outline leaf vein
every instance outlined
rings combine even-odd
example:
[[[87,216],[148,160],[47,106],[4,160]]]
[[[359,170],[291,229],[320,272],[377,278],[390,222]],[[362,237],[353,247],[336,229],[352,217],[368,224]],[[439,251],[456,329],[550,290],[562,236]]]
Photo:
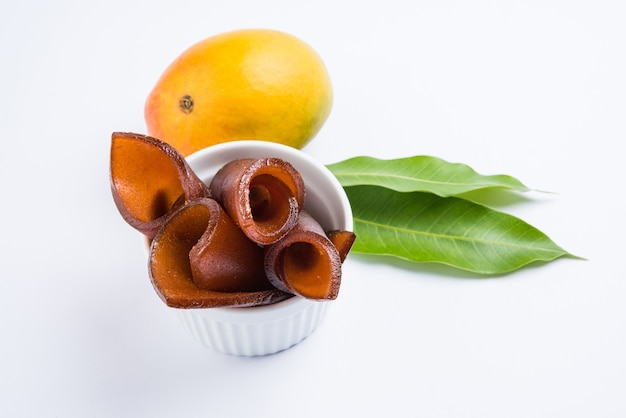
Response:
[[[488,187],[500,184],[499,182],[485,182],[467,181],[463,182],[434,180],[429,178],[417,178],[413,176],[408,176],[393,174],[385,174],[381,177],[397,180],[405,181],[417,184],[422,183],[441,185],[462,186],[468,186],[468,185],[484,187]],[[336,173],[335,176],[340,179],[346,179],[350,178],[363,179],[372,178],[380,181],[381,176],[380,173],[372,174],[357,172],[353,172],[351,173]]]

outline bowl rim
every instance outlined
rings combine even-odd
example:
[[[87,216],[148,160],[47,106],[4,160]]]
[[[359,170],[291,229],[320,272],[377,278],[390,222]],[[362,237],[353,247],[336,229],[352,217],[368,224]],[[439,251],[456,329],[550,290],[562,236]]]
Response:
[[[255,324],[292,316],[303,310],[307,309],[315,304],[322,304],[331,303],[331,301],[318,301],[310,300],[297,296],[293,296],[288,299],[273,304],[247,307],[225,307],[177,309],[181,315],[192,314],[197,316],[210,318],[213,321],[218,321],[243,324]]]

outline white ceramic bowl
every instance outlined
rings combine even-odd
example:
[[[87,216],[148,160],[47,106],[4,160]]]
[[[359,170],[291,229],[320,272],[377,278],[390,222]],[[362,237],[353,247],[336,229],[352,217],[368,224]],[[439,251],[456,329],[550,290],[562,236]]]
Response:
[[[297,296],[281,302],[258,307],[240,308],[176,309],[185,328],[198,340],[208,347],[229,354],[245,356],[255,356],[271,354],[284,350],[298,343],[310,335],[324,319],[331,302],[311,301]],[[350,204],[343,189],[337,180],[325,166],[302,151],[279,144],[265,141],[243,140],[214,145],[199,151],[189,156],[187,160],[194,171],[208,185],[216,172],[225,164],[235,159],[248,158],[279,157],[291,163],[302,175],[306,187],[305,207],[326,230],[340,229],[345,230],[352,230],[353,222]]]

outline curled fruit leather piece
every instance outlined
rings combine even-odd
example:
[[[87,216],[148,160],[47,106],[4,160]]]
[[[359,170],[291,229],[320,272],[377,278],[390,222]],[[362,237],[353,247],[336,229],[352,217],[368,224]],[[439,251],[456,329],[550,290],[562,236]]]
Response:
[[[213,197],[220,202],[233,220],[251,240],[261,245],[271,244],[281,239],[296,224],[299,213],[304,204],[305,190],[303,179],[297,170],[290,163],[278,158],[249,159],[245,158],[230,162],[221,168],[216,174],[209,187]]]
[[[344,262],[356,239],[356,235],[352,231],[342,230],[333,230],[328,232],[327,231],[327,236],[336,248],[340,256],[341,262]]]
[[[159,231],[151,244],[149,258],[149,272],[152,283],[157,293],[168,306],[178,308],[239,307],[261,305],[278,302],[292,296],[273,287],[264,274],[263,249],[248,239],[227,215],[218,202],[211,198],[201,198],[188,203],[177,209]]]
[[[327,236],[318,222],[307,211],[301,211],[298,222],[286,236],[275,244],[265,247],[265,272],[270,282],[278,289],[310,299],[319,300],[331,300],[336,299],[340,286],[342,257],[335,246]]]
[[[115,204],[125,221],[149,238],[153,238],[164,223],[173,207],[186,201],[209,196],[209,189],[195,174],[182,156],[170,145],[156,138],[134,133],[113,132],[110,153],[110,183]]]

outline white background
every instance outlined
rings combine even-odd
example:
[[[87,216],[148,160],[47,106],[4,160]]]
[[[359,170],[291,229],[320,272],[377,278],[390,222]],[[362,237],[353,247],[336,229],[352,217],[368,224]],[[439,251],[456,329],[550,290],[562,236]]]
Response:
[[[624,201],[626,118],[626,4],[621,0],[557,1],[270,1],[111,1],[98,4],[67,0],[52,2],[3,2],[0,9],[0,178],[2,182],[0,282],[0,415],[8,417],[242,416],[301,417],[626,417],[626,289]],[[165,67],[188,46],[210,35],[246,26],[286,30],[311,44],[325,60],[334,84],[335,100],[331,118],[305,151],[327,164],[360,154],[388,158],[429,154],[470,165],[482,174],[510,173],[531,187],[556,193],[530,193],[490,203],[542,229],[558,244],[588,261],[565,258],[500,277],[482,278],[448,268],[376,260],[352,254],[345,265],[342,290],[323,325],[308,339],[286,352],[263,358],[237,358],[208,350],[191,338],[150,287],[140,236],[122,221],[112,202],[107,178],[111,131],[144,131],[143,101]]]

